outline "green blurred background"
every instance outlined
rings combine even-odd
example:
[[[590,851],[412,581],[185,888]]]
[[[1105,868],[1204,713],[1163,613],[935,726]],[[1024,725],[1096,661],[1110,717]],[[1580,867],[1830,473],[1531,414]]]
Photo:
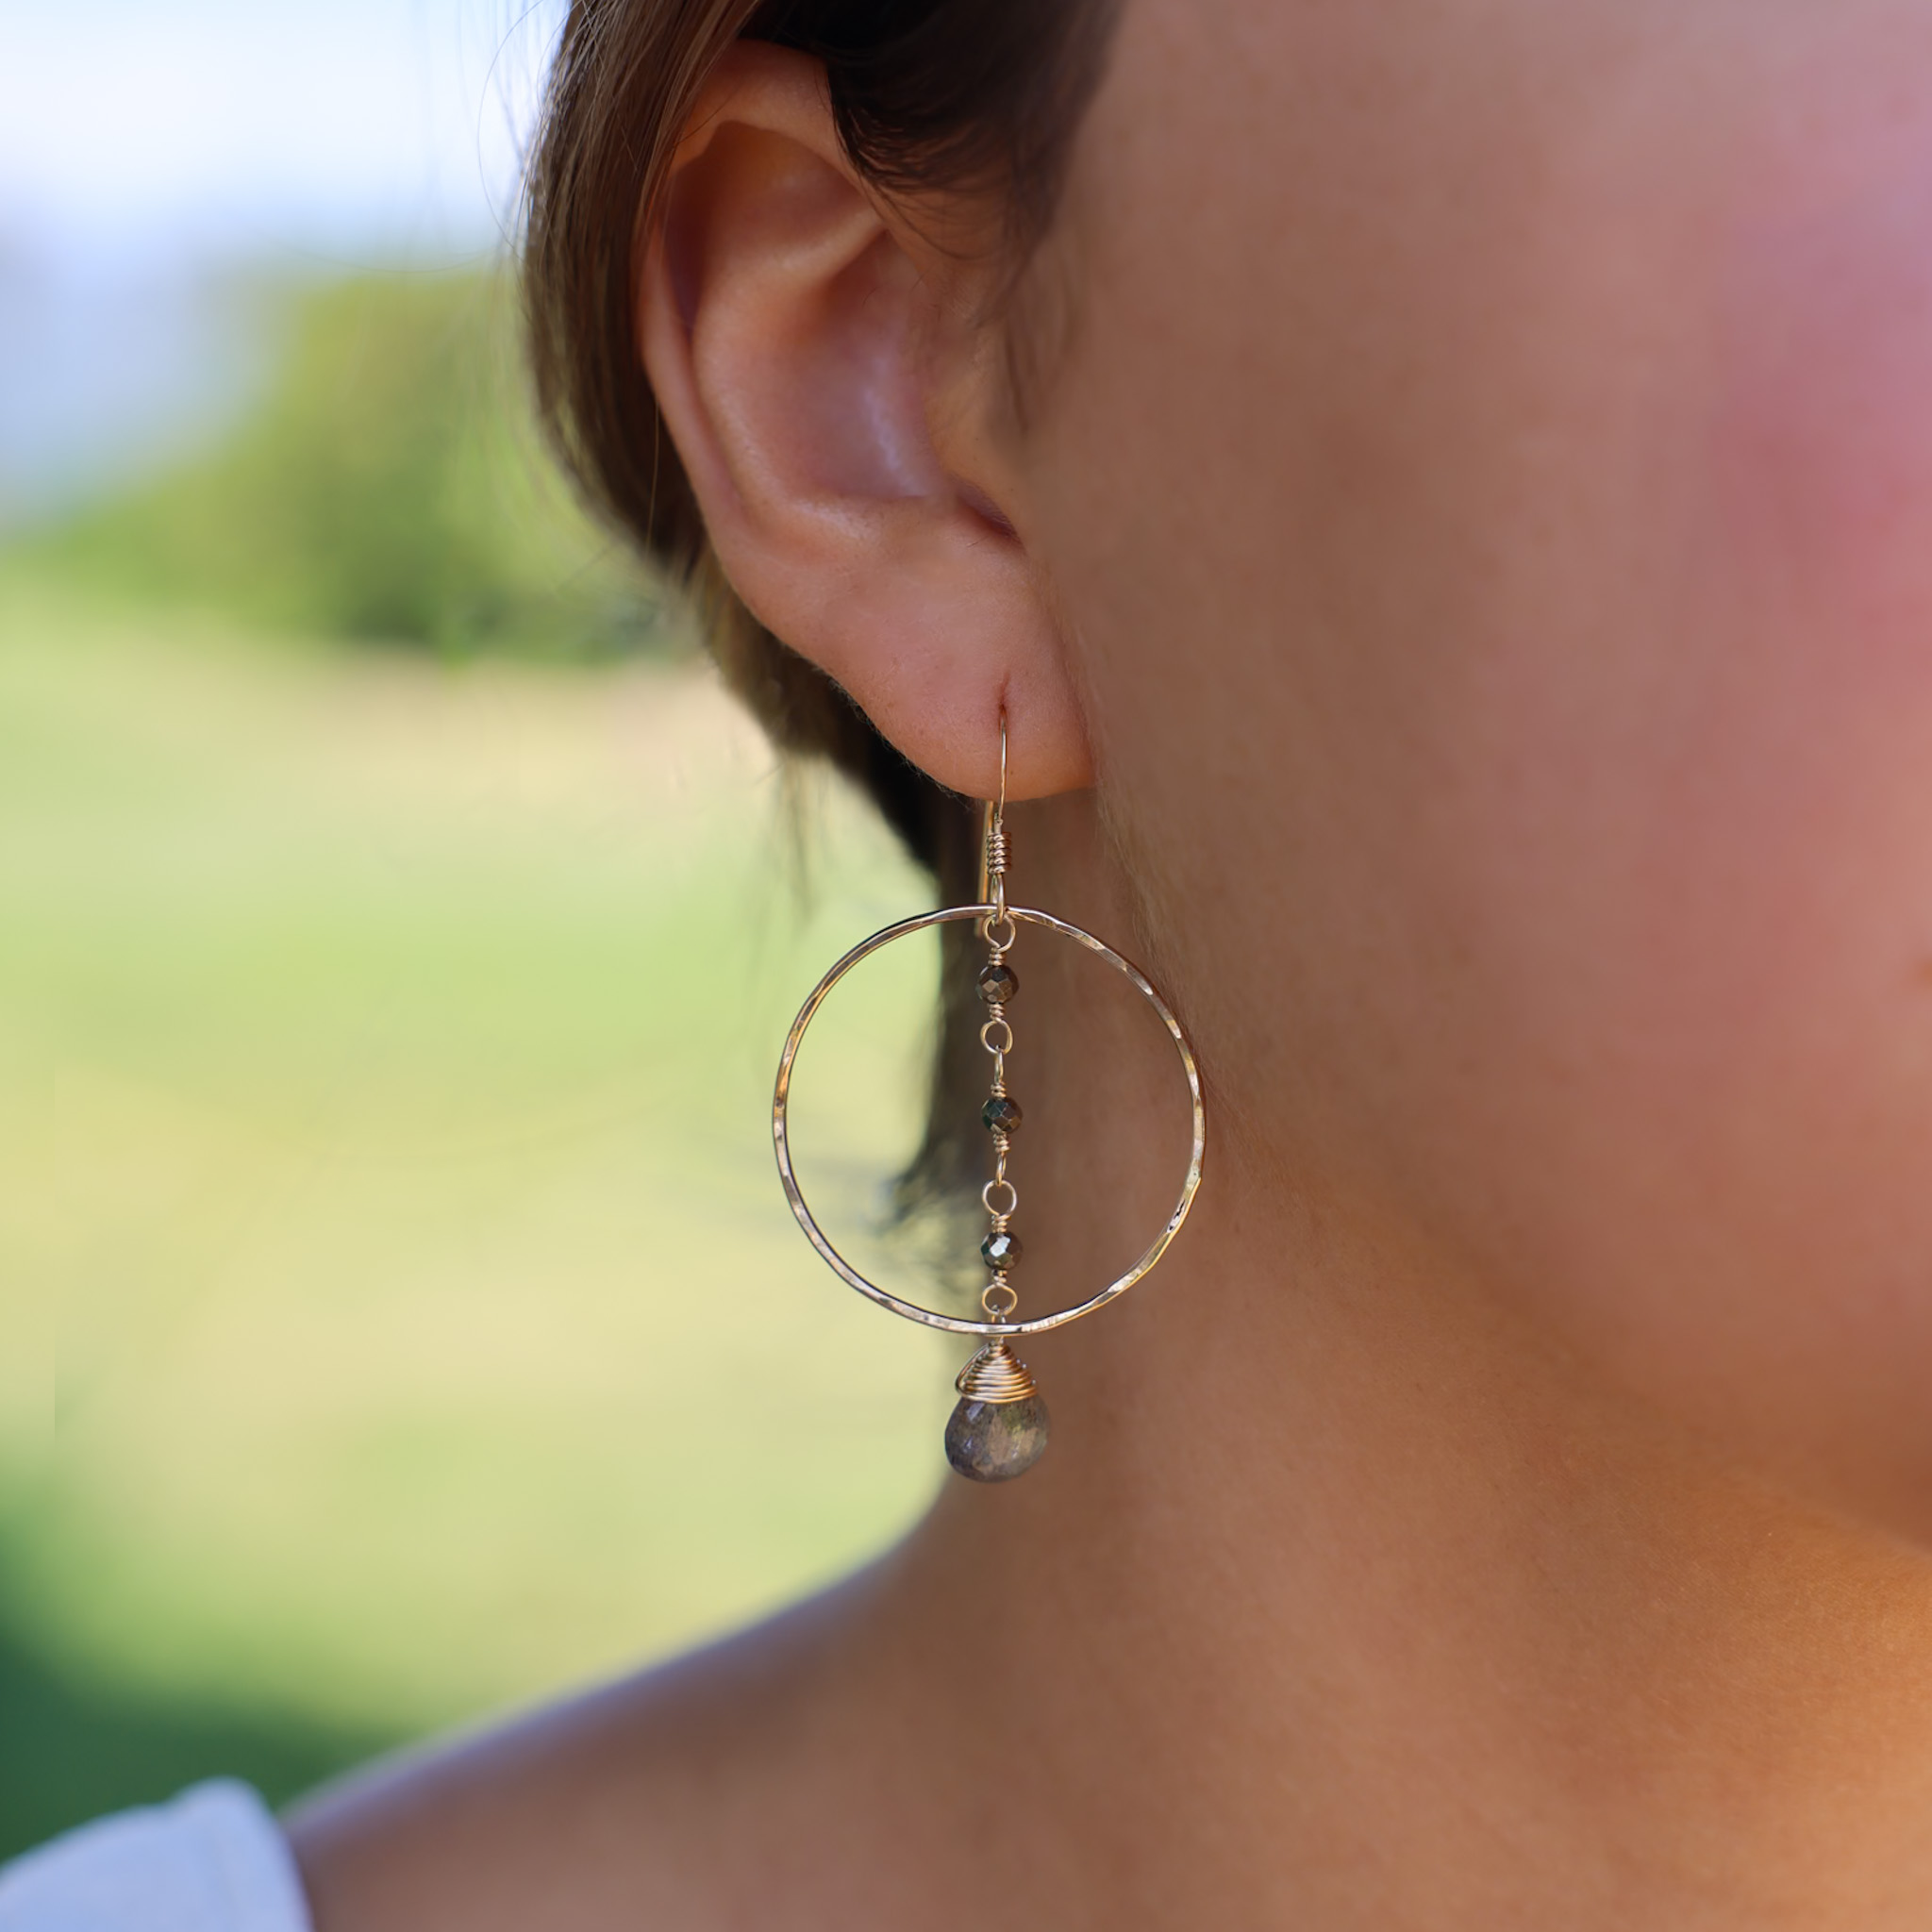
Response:
[[[282,1798],[373,1751],[664,1655],[831,1578],[905,1530],[936,1486],[948,1364],[924,1336],[859,1304],[824,1270],[793,1228],[771,1171],[769,1073],[791,1010],[824,962],[865,929],[925,904],[924,888],[859,805],[812,774],[781,774],[694,651],[673,601],[577,514],[533,437],[516,358],[514,297],[500,261],[341,263],[230,249],[196,295],[247,350],[245,372],[160,449],[28,498],[0,541],[0,1857],[87,1816],[227,1771]],[[811,1045],[799,1080],[808,1186],[858,1246],[892,1257],[884,1185],[916,1138],[935,960],[917,950],[872,964]]]

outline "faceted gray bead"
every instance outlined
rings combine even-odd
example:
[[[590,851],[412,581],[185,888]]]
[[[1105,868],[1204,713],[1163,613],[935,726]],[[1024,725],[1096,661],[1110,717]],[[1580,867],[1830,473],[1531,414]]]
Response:
[[[1018,1477],[1031,1468],[1047,1447],[1050,1423],[1045,1402],[1037,1394],[1021,1402],[997,1404],[963,1399],[958,1403],[948,1422],[944,1438],[947,1459],[954,1470],[969,1479],[989,1484]]]
[[[1024,1250],[1020,1238],[1009,1230],[999,1230],[990,1233],[983,1241],[980,1247],[981,1257],[991,1270],[1004,1271],[1017,1265],[1023,1257]]]
[[[1010,966],[1003,961],[988,964],[980,969],[975,980],[981,998],[990,1005],[1003,1005],[1013,1000],[1019,990],[1019,977]]]

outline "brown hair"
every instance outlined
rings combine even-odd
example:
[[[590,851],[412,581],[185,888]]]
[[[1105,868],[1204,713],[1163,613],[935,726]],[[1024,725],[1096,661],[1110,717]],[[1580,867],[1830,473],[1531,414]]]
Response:
[[[538,404],[555,445],[592,504],[698,595],[715,654],[728,681],[782,751],[825,758],[859,785],[949,900],[964,899],[975,888],[976,841],[973,810],[895,753],[831,680],[761,627],[718,571],[689,481],[664,431],[635,342],[635,300],[644,243],[659,212],[675,146],[710,70],[733,42],[745,37],[794,47],[824,61],[840,138],[861,175],[887,192],[961,187],[1002,198],[1009,250],[1017,260],[1050,220],[1071,136],[1099,77],[1115,0],[572,0],[553,70],[527,186],[524,289]],[[947,1018],[936,1070],[936,1101],[971,1078],[973,1035]],[[966,1150],[943,1125],[933,1127],[914,1174],[938,1183],[961,1171]],[[958,924],[942,931],[961,944],[971,936]],[[941,1106],[936,1123],[962,1110]]]

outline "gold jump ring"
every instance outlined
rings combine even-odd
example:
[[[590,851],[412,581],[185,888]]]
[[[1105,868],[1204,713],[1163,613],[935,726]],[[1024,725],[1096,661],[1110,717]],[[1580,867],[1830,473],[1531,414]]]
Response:
[[[980,1305],[990,1318],[1002,1327],[1017,1332],[1016,1326],[1004,1320],[1017,1308],[1019,1302],[1017,1291],[1005,1279],[996,1279],[987,1285],[980,1297]],[[996,1307],[994,1297],[1002,1293],[1006,1298],[1004,1303]]]

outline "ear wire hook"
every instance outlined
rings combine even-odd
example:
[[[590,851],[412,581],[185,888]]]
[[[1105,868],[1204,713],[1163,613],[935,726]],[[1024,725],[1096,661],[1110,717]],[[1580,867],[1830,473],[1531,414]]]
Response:
[[[1003,703],[999,714],[1000,752],[998,787],[995,798],[982,803],[982,832],[979,859],[979,904],[995,904],[998,919],[1006,916],[1005,875],[1008,860],[1008,849],[1004,822],[1008,777],[1008,716]]]
[[[980,903],[992,905],[993,910],[989,925],[1011,929],[1007,918],[1006,874],[1008,864],[1008,844],[1004,824],[1008,774],[1008,721],[1004,704],[999,714],[1000,746],[1000,773],[996,798],[984,805],[980,862]]]

